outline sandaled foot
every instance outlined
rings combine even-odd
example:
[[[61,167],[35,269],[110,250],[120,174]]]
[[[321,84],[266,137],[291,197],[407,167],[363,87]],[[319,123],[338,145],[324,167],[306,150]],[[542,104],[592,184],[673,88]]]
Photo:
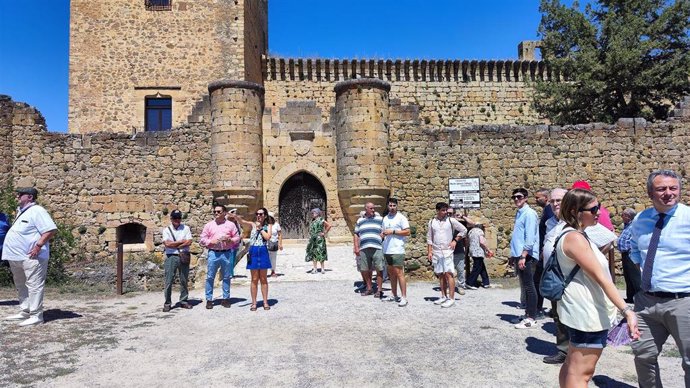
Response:
[[[250,308],[250,311],[255,311],[257,310],[257,306],[254,304],[252,304]]]
[[[270,305],[266,304],[264,304],[263,307],[264,310],[269,310],[271,309]]]

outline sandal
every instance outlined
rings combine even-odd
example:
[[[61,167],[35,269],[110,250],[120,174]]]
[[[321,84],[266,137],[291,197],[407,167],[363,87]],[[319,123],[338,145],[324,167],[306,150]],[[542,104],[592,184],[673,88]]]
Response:
[[[257,306],[254,304],[252,304],[250,308],[250,311],[255,311],[257,310]]]
[[[383,295],[382,291],[377,291],[379,292],[374,293],[374,297],[377,298],[381,299],[383,296]]]
[[[270,310],[271,308],[270,306],[266,304],[266,305],[263,306],[263,309],[266,310]]]

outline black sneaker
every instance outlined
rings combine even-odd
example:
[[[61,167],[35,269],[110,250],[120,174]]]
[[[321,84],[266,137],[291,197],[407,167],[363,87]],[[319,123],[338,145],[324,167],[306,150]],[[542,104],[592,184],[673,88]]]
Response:
[[[211,301],[207,301],[206,304],[206,309],[212,309],[213,307],[213,302]]]
[[[549,364],[561,364],[565,361],[566,357],[565,353],[559,351],[559,352],[553,355],[544,357],[542,362]]]
[[[171,305],[169,304],[164,304],[163,310],[161,311],[166,312],[172,311],[171,310]]]

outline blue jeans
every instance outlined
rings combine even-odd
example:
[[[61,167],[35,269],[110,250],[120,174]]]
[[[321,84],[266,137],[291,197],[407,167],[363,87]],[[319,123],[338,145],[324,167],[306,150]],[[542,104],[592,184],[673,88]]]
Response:
[[[205,287],[205,297],[207,301],[213,301],[213,286],[215,277],[218,270],[220,268],[222,279],[222,285],[223,299],[229,299],[230,295],[230,284],[233,273],[234,250],[220,251],[209,250],[208,254],[207,273]]]

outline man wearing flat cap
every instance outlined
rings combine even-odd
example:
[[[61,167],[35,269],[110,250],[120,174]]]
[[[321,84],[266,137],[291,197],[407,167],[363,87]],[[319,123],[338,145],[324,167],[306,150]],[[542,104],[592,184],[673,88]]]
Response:
[[[2,252],[2,259],[9,261],[12,274],[18,293],[20,310],[17,314],[7,317],[6,320],[20,321],[19,326],[28,326],[43,323],[43,303],[44,289],[48,266],[49,252],[49,241],[57,231],[56,225],[46,210],[35,202],[38,196],[38,192],[34,187],[18,188],[16,192],[18,204],[17,214],[13,223],[6,236]]]
[[[192,242],[192,235],[189,227],[181,223],[182,217],[182,212],[176,209],[171,212],[170,217],[171,224],[162,231],[163,241],[166,256],[164,265],[165,273],[165,285],[164,292],[165,300],[163,312],[169,312],[171,308],[172,287],[176,273],[179,273],[180,290],[179,306],[185,309],[191,309],[192,307],[188,302],[188,279],[190,266],[189,257],[189,248]]]

